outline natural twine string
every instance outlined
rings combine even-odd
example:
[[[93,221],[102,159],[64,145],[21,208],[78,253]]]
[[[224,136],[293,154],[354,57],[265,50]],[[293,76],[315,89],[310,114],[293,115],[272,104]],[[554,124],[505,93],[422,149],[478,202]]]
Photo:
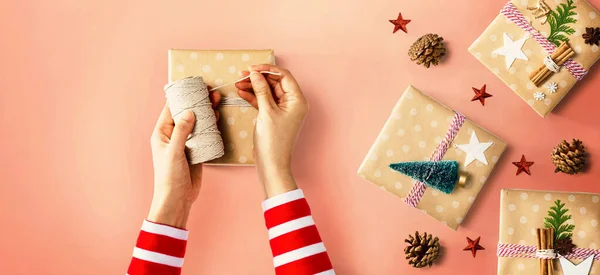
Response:
[[[550,55],[547,55],[544,59],[544,61],[543,62],[546,67],[547,68],[551,71],[555,73],[558,73],[560,66],[554,62],[554,61]]]
[[[553,259],[557,258],[557,254],[554,249],[538,249],[535,254],[536,258],[545,259]]]
[[[196,164],[201,163],[218,158],[224,155],[224,148],[223,141],[217,126],[217,122],[214,111],[211,106],[208,89],[202,77],[196,76],[181,79],[166,85],[164,88],[171,113],[174,120],[177,122],[182,112],[186,110],[191,110],[195,116],[195,126],[186,143],[186,155],[190,164]]]
[[[237,97],[223,97],[221,100],[220,105],[223,106],[230,106],[247,107],[251,107],[251,104],[244,100],[244,99]],[[221,85],[213,88],[209,90],[211,92],[227,86],[235,84],[249,78],[251,76],[249,75],[247,76],[239,79],[233,82]],[[258,73],[265,74],[269,74],[274,75],[281,76],[281,73],[279,73],[268,71],[261,71]]]

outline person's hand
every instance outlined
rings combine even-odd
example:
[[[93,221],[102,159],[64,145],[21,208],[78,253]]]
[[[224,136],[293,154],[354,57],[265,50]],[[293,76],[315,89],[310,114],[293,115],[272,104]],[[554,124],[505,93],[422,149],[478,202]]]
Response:
[[[173,119],[167,103],[161,113],[152,135],[151,142],[154,170],[154,194],[147,220],[180,228],[185,228],[191,206],[198,197],[201,184],[202,168],[201,164],[189,166],[185,153],[185,143],[194,126],[195,120],[194,113],[189,110],[184,111],[176,123]],[[215,111],[221,98],[220,93],[211,93],[210,98]],[[217,120],[220,114],[216,110]]]
[[[258,113],[254,136],[254,155],[260,180],[264,185],[266,196],[270,197],[296,189],[297,187],[292,175],[291,166],[291,158],[294,147],[308,109],[308,104],[297,82],[289,71],[270,65],[265,64],[251,67],[251,71],[242,72],[244,77],[250,75],[250,78],[236,84],[239,96],[258,109]],[[263,75],[258,71],[268,71],[282,74],[278,75],[267,74]]]

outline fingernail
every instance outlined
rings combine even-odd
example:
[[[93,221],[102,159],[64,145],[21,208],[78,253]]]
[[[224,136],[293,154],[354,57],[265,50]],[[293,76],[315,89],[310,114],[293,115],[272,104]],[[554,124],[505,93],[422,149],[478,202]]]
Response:
[[[193,112],[190,110],[187,110],[183,111],[181,116],[180,119],[184,121],[191,122],[193,121],[195,117]]]
[[[259,73],[256,71],[251,71],[250,73],[250,77],[251,81],[256,81],[260,80],[260,73]]]

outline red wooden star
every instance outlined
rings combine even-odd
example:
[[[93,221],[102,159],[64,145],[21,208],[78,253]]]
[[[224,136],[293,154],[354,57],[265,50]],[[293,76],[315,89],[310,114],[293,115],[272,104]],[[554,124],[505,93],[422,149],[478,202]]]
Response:
[[[468,237],[467,236],[468,246],[463,249],[463,251],[471,251],[474,258],[476,257],[476,252],[479,250],[485,250],[481,245],[480,247],[479,242],[481,237],[479,237],[475,240],[474,241]]]
[[[404,20],[401,13],[399,13],[398,18],[394,20],[388,20],[395,25],[393,33],[395,33],[399,30],[401,30],[407,33],[406,25],[410,22],[412,21],[410,20]]]
[[[486,92],[486,86],[485,83],[481,89],[477,89],[474,87],[472,87],[473,90],[475,94],[471,101],[479,100],[484,107],[485,103],[485,98],[492,97],[492,95]]]
[[[522,172],[524,172],[528,174],[529,175],[531,175],[530,168],[534,163],[535,162],[527,162],[524,155],[522,155],[522,157],[520,161],[518,162],[512,162],[514,165],[518,167],[518,169],[516,173],[516,175],[518,175]]]

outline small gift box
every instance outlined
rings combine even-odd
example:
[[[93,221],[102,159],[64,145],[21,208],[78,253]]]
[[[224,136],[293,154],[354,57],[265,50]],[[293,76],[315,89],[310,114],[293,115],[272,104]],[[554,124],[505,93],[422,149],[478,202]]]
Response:
[[[504,82],[540,115],[544,117],[555,107],[577,82],[585,76],[588,70],[600,56],[598,49],[600,34],[600,17],[597,11],[584,0],[545,0],[514,0],[507,3],[489,26],[470,47],[469,51],[481,62]],[[566,50],[574,55],[560,55]],[[546,72],[543,78],[540,72]]]
[[[206,84],[213,87],[217,87],[237,81],[241,76],[241,71],[246,70],[252,65],[261,64],[274,64],[275,59],[273,50],[169,50],[169,83],[190,76],[202,76]],[[225,154],[220,158],[208,162],[208,164],[229,165],[253,165],[254,161],[252,151],[254,126],[256,122],[257,110],[252,107],[238,96],[234,85],[228,85],[217,89],[223,97],[219,110],[221,115],[218,126],[224,142]]]
[[[503,189],[501,193],[500,225],[498,251],[499,262],[498,267],[498,274],[506,275],[511,274],[545,274],[566,275],[600,274],[600,229],[598,225],[600,218],[600,195],[587,193],[571,193],[540,191]],[[537,228],[549,229],[555,233],[551,236],[554,240],[551,251],[540,251],[537,235]],[[540,272],[541,259],[547,259],[554,268],[549,268],[548,272]],[[577,263],[577,272],[570,272]]]
[[[409,86],[398,101],[385,125],[358,170],[358,175],[375,184],[390,193],[405,200],[409,205],[420,209],[449,227],[456,230],[461,223],[507,145],[504,141],[414,88]],[[390,164],[405,162],[423,161],[430,160],[435,163],[440,163],[438,167],[444,167],[441,163],[445,160],[456,160],[462,173],[467,175],[467,182],[464,187],[456,187],[449,195],[434,189],[425,187],[423,183],[390,168]],[[433,179],[441,173],[430,173]]]

